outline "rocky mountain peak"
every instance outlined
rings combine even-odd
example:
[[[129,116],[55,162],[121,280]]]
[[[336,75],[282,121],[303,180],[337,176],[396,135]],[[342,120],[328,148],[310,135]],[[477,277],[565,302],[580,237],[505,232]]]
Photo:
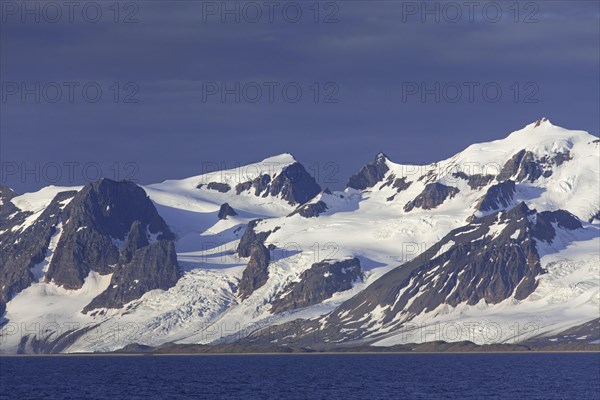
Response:
[[[596,316],[598,219],[598,138],[581,131],[568,131],[542,119],[500,140],[472,145],[449,159],[426,165],[394,164],[381,152],[349,180],[347,191],[322,190],[290,154],[273,157],[246,168],[214,172],[197,188],[200,176],[140,188],[135,184],[104,179],[66,193],[56,187],[15,197],[9,189],[0,188],[0,214],[0,314],[12,322],[29,324],[38,320],[75,321],[85,305],[86,318],[104,329],[110,323],[134,320],[142,328],[134,340],[155,346],[173,339],[198,340],[197,326],[215,321],[259,327],[299,320],[307,337],[322,328],[332,332],[334,342],[390,343],[407,324],[431,324],[473,316],[498,316],[498,322],[544,319],[552,329],[566,321]],[[93,338],[94,342],[64,345],[70,351],[92,351],[114,348],[102,338]],[[28,344],[47,341],[47,336],[31,335]],[[184,268],[178,269],[176,245]],[[242,260],[231,258],[234,248]],[[32,304],[26,316],[19,311]],[[299,250],[287,251],[289,243]]]
[[[389,170],[389,166],[387,164],[388,158],[384,153],[380,152],[376,156],[374,160],[363,166],[357,174],[351,176],[346,184],[346,188],[352,188],[358,190],[364,190],[372,187],[383,180],[386,174]]]
[[[154,206],[142,188],[131,181],[116,181],[106,178],[102,178],[97,181],[89,184],[79,191],[67,208],[70,225],[80,227],[92,225],[101,233],[120,240],[124,240],[132,225],[137,220],[147,225],[150,233],[159,235],[159,239],[169,239],[173,236],[166,224],[158,214]]]
[[[382,152],[378,152],[375,158],[375,162],[378,163],[383,163],[387,161],[389,161],[389,157],[384,153]]]
[[[0,205],[4,204],[2,203],[6,201],[7,201],[16,196],[16,194],[10,187],[2,185],[0,185]]]
[[[52,281],[69,289],[79,289],[90,271],[106,274],[111,272],[111,266],[118,262],[120,250],[118,243],[130,238],[128,244],[141,243],[147,234],[155,236],[157,240],[174,240],[174,235],[157,211],[154,205],[143,189],[132,182],[124,181],[119,182],[108,179],[102,179],[87,185],[77,193],[66,207],[63,214],[64,226],[55,252],[46,275],[46,281]]]
[[[200,182],[195,185],[196,189],[215,191],[225,194],[238,195],[251,195],[264,198],[271,196],[281,198],[291,205],[302,204],[315,197],[322,189],[302,164],[297,161],[288,153],[282,155],[269,158],[259,163],[241,167],[231,170],[225,170],[207,174],[197,178]]]
[[[534,127],[538,127],[544,124],[544,125],[548,125],[552,126],[553,125],[549,120],[548,118],[544,117],[542,117],[534,123]]]

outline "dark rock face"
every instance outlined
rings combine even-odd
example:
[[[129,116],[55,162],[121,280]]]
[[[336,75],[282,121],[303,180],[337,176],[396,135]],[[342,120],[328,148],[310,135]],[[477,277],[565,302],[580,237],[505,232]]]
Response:
[[[394,174],[390,174],[386,180],[379,188],[380,190],[386,187],[390,186],[395,189],[396,189],[396,193],[386,199],[386,201],[391,201],[395,198],[398,193],[407,189],[411,186],[412,182],[407,182],[407,177],[397,178]]]
[[[247,225],[246,228],[241,238],[238,246],[237,253],[239,257],[250,257],[253,246],[257,244],[263,244],[266,239],[270,235],[271,231],[261,232],[255,232],[255,227],[263,220],[261,219],[251,220]]]
[[[526,180],[532,182],[536,180],[543,175],[544,175],[544,171],[542,167],[535,159],[534,155],[530,152],[525,152],[521,160],[520,167],[519,171],[517,175],[516,180],[520,182]]]
[[[28,212],[19,212],[18,208],[8,201],[1,206],[0,214],[4,216],[0,230],[6,230],[0,237],[0,316],[4,313],[6,303],[13,297],[32,283],[35,277],[30,269],[44,260],[52,236],[56,231],[55,227],[63,217],[63,203],[74,196],[76,192],[72,191],[59,193],[41,214],[31,226],[14,232],[11,229],[22,224],[27,216],[32,214]]]
[[[238,256],[243,257],[250,257],[246,268],[243,273],[238,290],[238,293],[242,299],[245,299],[257,289],[265,284],[268,279],[268,265],[270,261],[270,254],[269,249],[263,244],[272,231],[260,232],[256,232],[254,228],[263,220],[257,219],[249,222],[240,241],[237,251]]]
[[[470,188],[475,190],[485,186],[491,182],[494,178],[494,175],[484,175],[480,174],[468,175],[461,171],[452,174],[453,177],[462,179],[466,180]]]
[[[228,216],[236,216],[237,214],[233,208],[227,203],[223,203],[220,207],[218,214],[218,217],[220,220],[227,219]]]
[[[327,204],[320,200],[315,203],[306,204],[301,206],[290,215],[298,214],[306,218],[310,218],[317,217],[328,210]]]
[[[238,289],[238,293],[242,299],[245,299],[257,289],[264,285],[268,279],[268,265],[270,261],[270,253],[268,248],[261,243],[255,243],[250,246],[250,259],[243,273]]]
[[[281,197],[286,200],[292,205],[305,203],[313,198],[321,192],[321,188],[310,174],[305,169],[300,163],[294,163],[283,170],[278,176],[274,177],[271,188],[271,194],[275,196],[281,194]]]
[[[244,182],[236,185],[236,193],[239,194],[245,191],[248,191],[254,188],[254,196],[260,196],[263,192],[265,198],[268,194],[268,190],[271,179],[270,175],[265,174],[258,177],[251,181]]]
[[[555,165],[559,166],[563,164],[563,163],[572,159],[572,155],[568,152],[562,152],[556,154],[551,158],[544,157],[543,159],[544,161],[549,160],[550,165]]]
[[[176,251],[172,240],[161,240],[135,249],[130,260],[118,265],[115,270],[108,288],[89,303],[84,309],[84,314],[96,308],[121,308],[124,304],[137,299],[147,292],[156,289],[167,290],[176,284],[179,275]],[[137,235],[135,226],[132,226],[132,231],[128,239],[132,237],[132,243]]]
[[[538,239],[543,240],[549,243],[556,237],[556,231],[552,224],[556,224],[559,228],[567,230],[574,230],[581,229],[583,226],[577,217],[570,213],[564,210],[557,210],[555,211],[545,211],[537,214],[536,224],[533,228],[533,235]]]
[[[496,210],[507,207],[512,204],[516,191],[515,182],[511,180],[507,180],[489,187],[485,195],[480,200],[476,209],[483,212]]]
[[[458,188],[448,186],[438,183],[430,183],[425,186],[423,191],[413,200],[409,202],[404,206],[404,209],[407,213],[416,207],[426,210],[435,208],[442,204],[446,199],[454,197],[459,192]]]
[[[12,228],[12,227],[20,225],[24,222],[26,218],[32,214],[30,211],[22,211],[13,204],[10,200],[18,195],[13,190],[5,186],[0,186],[0,240],[3,235],[8,235]]]
[[[108,236],[104,236],[95,230],[83,229],[79,231],[75,228],[66,229],[65,227],[46,276],[47,283],[52,281],[68,289],[80,289],[90,271],[95,271],[101,274],[107,274],[111,272],[111,267],[117,263],[119,258],[119,250]]]
[[[544,273],[536,245],[536,240],[550,241],[557,235],[553,224],[563,229],[577,229],[582,226],[578,219],[565,211],[546,212],[538,213],[528,208],[523,202],[508,211],[501,211],[473,220],[470,224],[452,231],[438,243],[416,258],[384,275],[365,290],[343,304],[328,317],[328,322],[352,333],[344,338],[358,338],[365,334],[369,327],[362,322],[355,322],[362,316],[372,312],[377,306],[384,309],[384,316],[380,323],[396,327],[425,311],[431,311],[443,304],[454,306],[464,302],[473,305],[483,300],[494,305],[514,295],[516,299],[524,299],[534,291],[537,285],[536,277]],[[505,224],[503,230],[492,229],[499,224]]]
[[[134,255],[137,250],[150,244],[146,233],[144,227],[140,221],[134,221],[127,236],[124,247],[121,251],[120,256],[119,263],[123,264],[131,261]]]
[[[236,192],[237,194],[254,189],[254,195],[265,197],[270,196],[279,197],[287,201],[290,205],[303,204],[313,198],[321,192],[321,188],[310,174],[306,170],[302,164],[296,162],[283,168],[280,173],[272,176],[265,174],[258,177],[251,181],[241,183],[236,185]]]
[[[407,189],[413,183],[411,182],[407,182],[407,178],[406,177],[396,178],[395,174],[390,174],[392,175],[389,175],[385,182],[379,187],[380,190],[386,187],[390,186],[395,189],[397,193]]]
[[[497,181],[501,182],[514,176],[519,171],[522,160],[525,155],[526,151],[522,150],[512,156],[506,163],[497,177]]]
[[[6,186],[2,185],[0,185],[0,206],[1,206],[5,203],[7,203],[11,199],[17,195],[12,189]]]
[[[120,258],[120,250],[114,241],[124,241],[134,222],[138,221],[143,226],[136,229],[155,235],[157,240],[173,240],[174,236],[142,188],[131,182],[117,182],[107,179],[102,179],[83,188],[73,199],[64,210],[64,229],[46,276],[48,282],[52,281],[69,289],[79,289],[90,271],[95,271],[101,274],[111,273]]]
[[[310,269],[303,272],[299,277],[299,282],[292,283],[283,290],[283,294],[272,303],[272,313],[274,314],[286,311],[310,306],[321,302],[329,298],[335,293],[345,291],[351,289],[354,282],[362,278],[360,262],[357,258],[337,262],[325,261],[313,264]]]
[[[350,177],[347,183],[346,187],[358,190],[363,190],[372,187],[383,179],[385,175],[389,170],[389,168],[386,163],[387,158],[383,153],[379,153],[374,161],[366,165],[356,174]]]
[[[548,177],[552,175],[552,166],[558,166],[572,159],[571,155],[568,151],[554,154],[553,157],[545,156],[538,160],[532,152],[522,150],[517,153],[506,163],[497,177],[499,182],[512,178],[517,182],[522,182],[526,180],[533,182],[541,177]]]
[[[401,177],[403,178],[399,178],[395,179],[392,185],[393,188],[397,189],[397,192],[400,192],[409,188],[412,182],[408,182],[406,181],[406,177]]]
[[[207,184],[207,188],[211,190],[215,190],[221,192],[221,193],[225,193],[231,190],[231,186],[225,183],[215,182],[211,182]]]

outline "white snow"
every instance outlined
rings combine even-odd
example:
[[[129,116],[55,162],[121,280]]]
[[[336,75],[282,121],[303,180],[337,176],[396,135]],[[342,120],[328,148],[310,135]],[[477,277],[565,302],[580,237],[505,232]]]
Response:
[[[395,344],[436,340],[454,341],[469,340],[479,344],[488,344],[493,342],[512,343],[521,341],[540,335],[552,335],[576,325],[582,324],[598,317],[598,311],[600,307],[600,236],[574,242],[561,251],[541,257],[542,267],[549,271],[540,277],[538,287],[529,297],[521,301],[510,298],[498,304],[487,304],[483,301],[474,306],[463,304],[453,308],[444,304],[431,312],[420,315],[401,328],[374,344],[380,346],[389,346]]]
[[[58,243],[62,234],[62,230],[63,226],[61,221],[55,227],[55,231],[50,240],[49,246],[46,252],[46,255],[43,261],[34,266],[31,270],[35,280],[39,282],[43,281],[46,273],[51,262]]]
[[[106,289],[110,282],[111,274],[102,276],[92,271],[85,280],[83,287],[78,290],[67,290],[52,283],[36,282],[18,294],[8,303],[5,318],[9,321],[0,331],[0,353],[15,353],[22,339],[28,335],[48,339],[55,339],[62,334],[74,329],[93,324],[93,319],[81,313],[82,309],[96,296]]]
[[[44,210],[50,203],[58,193],[65,191],[76,190],[80,190],[80,187],[68,187],[52,186],[52,185],[43,188],[36,192],[26,193],[15,197],[10,200],[14,205],[22,211],[32,213],[23,223],[12,228],[12,232],[23,230],[32,225],[37,220]],[[60,206],[64,207],[71,200],[69,199],[62,202]]]
[[[539,158],[567,151],[574,159],[552,167],[552,174],[545,178],[517,184],[517,199],[538,211],[566,209],[586,221],[599,210],[600,202],[600,152],[596,137],[582,131],[569,131],[544,121],[538,126],[531,124],[501,140],[473,145],[446,160],[425,166],[397,164],[386,160],[389,170],[382,182],[363,192],[351,189],[318,196],[310,202],[324,201],[329,209],[317,218],[306,219],[298,215],[287,217],[296,208],[280,198],[255,196],[252,191],[236,194],[235,185],[265,173],[273,177],[295,161],[289,153],[270,158],[253,165],[145,186],[146,191],[177,237],[178,260],[185,273],[174,288],[152,291],[121,309],[91,316],[78,313],[96,295],[109,285],[110,277],[91,274],[81,291],[67,291],[52,284],[36,283],[8,302],[7,317],[10,321],[73,321],[98,323],[101,329],[116,325],[131,328],[117,340],[110,336],[89,336],[76,342],[67,351],[113,350],[131,342],[156,345],[169,341],[184,343],[207,343],[270,324],[286,322],[298,318],[319,319],[393,268],[414,258],[435,244],[451,230],[465,225],[476,203],[494,181],[479,189],[471,189],[465,180],[451,176],[453,172],[496,174],[515,153],[525,148]],[[413,322],[419,328],[411,331],[417,338],[382,325],[383,309],[365,317],[372,332],[388,332],[377,344],[384,345],[416,341],[422,332],[431,340],[429,332],[439,322],[446,335],[459,324],[480,323],[454,337],[482,343],[490,338],[497,323],[502,331],[499,341],[515,340],[514,324],[519,323],[518,338],[535,324],[537,333],[553,332],[592,319],[598,310],[598,252],[600,243],[592,225],[581,232],[559,237],[554,246],[542,247],[542,264],[549,272],[540,278],[539,286],[528,299],[517,301],[511,298],[499,304],[445,306],[416,318]],[[325,259],[341,260],[358,256],[365,274],[364,282],[317,305],[277,315],[271,313],[271,301],[312,264]],[[257,228],[260,232],[280,228],[269,236],[266,244],[274,245],[267,283],[242,302],[237,296],[236,287],[248,260],[237,258],[235,252],[246,223],[257,218],[265,219]],[[404,206],[422,192],[426,183],[438,182],[459,188],[460,192],[433,210],[414,209],[405,213]],[[19,230],[32,223],[59,191],[74,189],[49,187],[37,192],[16,197],[11,200],[19,209],[35,212]],[[396,178],[404,177],[410,186],[398,193],[392,186],[380,187],[392,175]],[[218,208],[227,201],[239,215],[222,220],[217,219]],[[206,189],[208,182],[226,183],[232,188],[226,193]],[[507,226],[499,221],[487,235],[497,235]],[[14,350],[16,344],[11,338],[3,349]]]

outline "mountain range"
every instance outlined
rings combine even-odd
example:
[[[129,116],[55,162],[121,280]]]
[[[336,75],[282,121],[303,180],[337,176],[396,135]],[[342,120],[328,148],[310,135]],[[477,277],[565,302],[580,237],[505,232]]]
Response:
[[[413,343],[470,341],[476,344],[563,343],[600,344],[600,139],[586,132],[560,128],[544,117],[500,140],[472,145],[446,160],[426,165],[397,164],[382,152],[348,179],[345,190],[333,191],[319,185],[302,164],[286,153],[247,166],[143,186],[127,181],[99,180],[81,187],[45,187],[36,192],[21,194],[0,186],[0,353],[110,352],[131,346],[223,344],[294,346],[318,349],[348,346],[390,347]]]

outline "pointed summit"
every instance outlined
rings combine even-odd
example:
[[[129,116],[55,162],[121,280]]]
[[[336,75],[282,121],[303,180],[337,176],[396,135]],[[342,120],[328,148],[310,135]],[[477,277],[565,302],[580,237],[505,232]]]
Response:
[[[534,128],[544,125],[553,126],[553,125],[549,120],[548,118],[544,117],[540,118],[542,119],[537,120],[534,124]]]
[[[379,152],[376,156],[375,158],[375,162],[382,162],[389,161],[389,157],[384,153],[383,152]]]
[[[351,188],[359,190],[364,190],[373,186],[377,183],[383,180],[384,176],[390,170],[387,164],[388,158],[384,153],[380,152],[376,156],[374,160],[362,167],[358,173],[350,177],[346,186],[347,188]]]

